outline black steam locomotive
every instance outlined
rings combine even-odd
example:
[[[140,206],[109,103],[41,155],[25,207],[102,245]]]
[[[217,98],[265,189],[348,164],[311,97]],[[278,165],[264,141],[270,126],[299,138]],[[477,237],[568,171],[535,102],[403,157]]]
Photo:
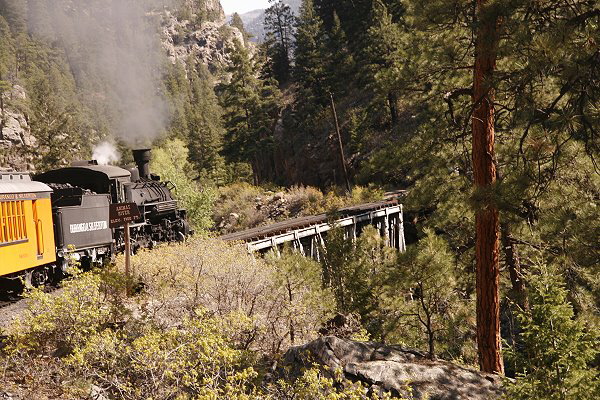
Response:
[[[136,252],[139,248],[152,248],[156,243],[181,241],[191,233],[187,219],[186,210],[179,208],[171,192],[176,188],[171,182],[162,182],[161,178],[149,172],[150,149],[133,150],[134,159],[138,168],[127,169],[106,165],[98,165],[96,161],[75,162],[72,166],[49,171],[35,177],[36,181],[45,183],[54,190],[51,196],[57,253],[57,259],[62,260],[67,253],[79,260],[83,266],[90,266],[101,263],[115,253],[124,251],[124,228],[109,229],[109,204],[126,203],[134,203],[139,207],[141,218],[130,225],[131,249]]]

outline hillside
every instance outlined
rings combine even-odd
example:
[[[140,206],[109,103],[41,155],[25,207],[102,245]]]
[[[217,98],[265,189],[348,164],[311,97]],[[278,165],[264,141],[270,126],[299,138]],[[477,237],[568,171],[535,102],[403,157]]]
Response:
[[[4,166],[20,169],[41,170],[69,163],[72,159],[91,159],[95,144],[110,142],[115,147],[144,146],[178,128],[172,118],[173,110],[182,105],[172,92],[186,89],[170,87],[166,83],[178,73],[178,65],[187,67],[201,64],[217,76],[229,63],[229,53],[237,40],[244,42],[239,29],[227,25],[221,5],[218,1],[185,1],[177,8],[152,8],[135,2],[128,6],[122,5],[117,14],[108,14],[99,1],[89,0],[74,5],[65,0],[50,8],[33,3],[3,2],[0,11],[0,28],[2,32],[0,70],[3,109],[0,121],[0,160]],[[118,32],[131,28],[136,31],[118,38]]]

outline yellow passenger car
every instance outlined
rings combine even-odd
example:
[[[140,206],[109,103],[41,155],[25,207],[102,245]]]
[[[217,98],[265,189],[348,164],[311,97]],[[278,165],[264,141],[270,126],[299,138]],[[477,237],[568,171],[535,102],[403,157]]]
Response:
[[[46,265],[52,265],[56,260],[51,201],[50,197],[52,189],[43,183],[32,181],[28,173],[8,172],[0,172],[0,277],[7,278],[15,277],[25,271],[35,271],[34,268]],[[47,274],[42,271],[40,278]]]

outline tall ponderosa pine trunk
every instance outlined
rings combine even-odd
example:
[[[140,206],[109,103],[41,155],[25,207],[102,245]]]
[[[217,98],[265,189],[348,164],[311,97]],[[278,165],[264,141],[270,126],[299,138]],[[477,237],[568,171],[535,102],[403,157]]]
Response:
[[[496,64],[499,29],[501,20],[485,7],[488,0],[477,0],[478,19],[473,90],[474,109],[472,119],[472,152],[475,189],[483,192],[490,191],[496,180],[496,168],[494,156],[494,108],[493,75]],[[499,293],[499,223],[497,204],[492,200],[479,206],[476,212],[476,266],[477,304],[477,338],[479,362],[482,371],[493,373],[504,373],[501,353]],[[488,195],[482,197],[488,199]]]

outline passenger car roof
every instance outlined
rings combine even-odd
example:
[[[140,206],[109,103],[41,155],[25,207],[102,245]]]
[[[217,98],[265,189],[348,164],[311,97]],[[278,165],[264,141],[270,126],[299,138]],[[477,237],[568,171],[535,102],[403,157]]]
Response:
[[[32,193],[41,193],[52,192],[51,188],[42,182],[32,181],[30,175],[24,172],[0,172],[0,194]]]

